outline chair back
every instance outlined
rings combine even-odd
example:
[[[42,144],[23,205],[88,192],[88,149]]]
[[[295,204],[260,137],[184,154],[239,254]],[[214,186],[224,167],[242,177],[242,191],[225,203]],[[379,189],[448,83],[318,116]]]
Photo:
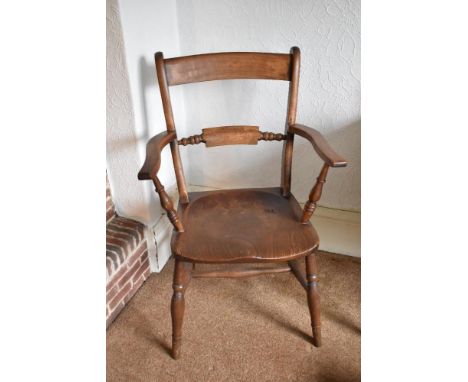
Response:
[[[256,145],[259,140],[270,141],[279,141],[284,140],[282,166],[281,188],[284,196],[289,195],[290,190],[293,142],[293,134],[288,131],[290,125],[295,124],[297,105],[300,62],[300,50],[296,47],[292,47],[289,54],[273,53],[235,52],[215,53],[186,56],[165,59],[161,51],[155,54],[156,69],[166,122],[167,130],[171,132],[176,132],[170,96],[169,87],[190,83],[217,80],[248,79],[279,80],[290,82],[286,119],[284,134],[259,131],[259,126],[221,126],[204,128],[201,133],[171,142],[171,149],[180,198],[181,202],[188,202],[188,198],[184,174],[178,146],[205,143],[206,147],[243,144]]]

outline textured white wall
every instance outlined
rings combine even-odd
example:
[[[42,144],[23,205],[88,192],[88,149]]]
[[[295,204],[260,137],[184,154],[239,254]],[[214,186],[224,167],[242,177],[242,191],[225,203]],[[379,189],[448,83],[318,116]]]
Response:
[[[107,126],[106,132],[107,156],[107,170],[113,196],[113,200],[118,214],[144,221],[148,221],[148,209],[143,184],[136,182],[136,174],[139,169],[140,162],[137,150],[137,139],[135,128],[133,106],[126,60],[124,43],[117,0],[107,0],[107,42],[106,47],[107,51],[106,72],[106,90],[107,100],[106,104]]]
[[[147,140],[156,134],[166,130],[164,116],[155,72],[154,53],[159,50],[168,56],[179,55],[179,38],[177,26],[176,2],[159,0],[119,0],[129,79],[134,109],[134,129],[137,141],[137,149],[139,156],[139,167],[143,163],[145,156],[145,151]],[[154,191],[154,187],[150,181],[142,182],[137,180],[138,168],[127,181],[144,187],[145,197],[147,201],[145,207],[147,215],[142,222],[152,225],[159,220],[163,212],[158,199]],[[159,175],[160,179],[169,191],[175,184],[175,178],[169,148],[163,151],[162,163]],[[184,125],[184,107],[181,89],[174,89],[172,96],[173,106],[178,109],[177,120],[181,122],[181,129]],[[135,210],[139,210],[140,206],[134,205]]]
[[[117,214],[139,220],[147,225],[146,236],[148,240],[148,249],[152,271],[160,270],[164,262],[159,261],[162,254],[166,260],[169,253],[167,242],[168,230],[164,230],[165,237],[158,241],[158,257],[157,259],[153,228],[160,219],[163,211],[155,194],[151,182],[142,182],[137,180],[137,173],[144,160],[146,143],[151,136],[165,130],[165,123],[156,79],[153,54],[157,50],[161,50],[170,55],[179,55],[178,36],[175,3],[158,0],[107,0],[107,168]],[[175,182],[169,149],[165,150],[159,176],[169,191],[174,188]],[[173,94],[173,101],[179,112],[179,120],[183,121],[184,113],[182,94],[177,89]]]
[[[327,184],[320,204],[329,207],[354,210],[360,210],[360,5],[358,0],[340,1],[318,0],[314,1],[300,0],[290,1],[276,0],[260,1],[236,0],[178,0],[177,7],[181,55],[223,51],[247,51],[288,52],[291,46],[298,45],[302,52],[302,61],[297,122],[312,126],[321,131],[335,149],[350,162],[347,168],[330,171]],[[199,133],[203,127],[234,124],[246,124],[259,125],[262,130],[282,132],[284,127],[288,86],[286,82],[241,80],[184,85],[186,127],[179,120],[178,129],[189,135]],[[237,146],[206,149],[203,145],[182,148],[188,155],[190,169],[187,173],[188,183],[217,188],[279,185],[280,173],[281,142],[264,142],[255,147]],[[292,190],[299,200],[305,201],[322,164],[308,142],[299,137],[295,140]]]

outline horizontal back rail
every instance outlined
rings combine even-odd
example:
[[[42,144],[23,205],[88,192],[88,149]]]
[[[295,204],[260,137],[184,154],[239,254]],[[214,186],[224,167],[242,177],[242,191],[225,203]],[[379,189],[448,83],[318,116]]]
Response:
[[[256,145],[260,140],[267,141],[280,141],[286,139],[286,135],[280,133],[264,132],[259,131],[259,126],[222,126],[218,127],[206,128],[202,129],[202,134],[194,135],[187,138],[181,138],[177,143],[184,146],[205,143],[206,147],[212,147],[228,145]]]
[[[265,79],[289,81],[291,77],[291,54],[240,52],[230,52],[228,53],[213,53],[179,57],[166,59],[164,60],[168,85],[172,86],[196,82],[227,79]]]
[[[222,127],[205,128],[201,130],[206,147],[213,147],[227,145],[245,144],[248,145],[256,145],[260,134],[258,126],[228,126]]]

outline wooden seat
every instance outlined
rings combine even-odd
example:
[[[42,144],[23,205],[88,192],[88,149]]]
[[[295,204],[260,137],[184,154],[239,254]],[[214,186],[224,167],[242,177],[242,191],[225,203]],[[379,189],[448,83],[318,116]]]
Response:
[[[322,135],[315,129],[296,123],[300,61],[300,49],[294,46],[288,54],[235,52],[205,54],[165,59],[160,51],[155,56],[156,69],[166,123],[168,130],[151,138],[147,144],[145,161],[138,175],[139,180],[152,180],[160,199],[161,204],[174,228],[171,245],[175,260],[173,294],[171,305],[172,325],[172,356],[176,359],[180,357],[183,318],[185,307],[185,292],[192,277],[246,277],[265,273],[292,272],[306,290],[311,320],[314,346],[321,345],[320,306],[318,287],[318,274],[315,255],[319,242],[318,235],[309,221],[317,206],[330,167],[344,167],[347,163],[328,144]],[[254,125],[207,127],[199,134],[181,138],[177,136],[170,98],[169,87],[196,82],[233,79],[256,79],[289,81],[289,93],[284,133],[263,131]],[[258,141],[283,142],[283,150],[280,187],[256,189],[224,190],[205,192],[188,192],[185,180],[179,147],[204,143],[207,148],[226,145],[256,145]],[[324,163],[302,211],[291,191],[292,156],[295,135],[307,139]],[[157,176],[161,163],[161,152],[166,145],[170,145],[179,195],[179,204],[177,211]],[[281,266],[251,265],[243,270],[229,271],[193,272],[195,263],[223,264],[242,263],[286,263]],[[298,261],[304,261],[306,266],[306,275],[302,273]]]
[[[318,235],[311,224],[298,224],[303,212],[293,195],[288,198],[283,197],[279,188],[268,188],[228,190],[189,193],[190,204],[179,204],[178,213],[185,228],[184,233],[174,232],[172,240],[172,251],[175,256],[188,261],[208,263],[287,261],[309,254],[318,246]]]

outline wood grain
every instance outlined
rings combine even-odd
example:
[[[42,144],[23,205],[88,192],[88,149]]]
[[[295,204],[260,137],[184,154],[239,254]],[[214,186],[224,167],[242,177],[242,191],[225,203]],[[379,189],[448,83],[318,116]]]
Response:
[[[207,148],[208,147],[213,147],[227,145],[238,145],[236,144],[257,145],[260,135],[258,126],[220,126],[222,127],[202,128],[202,136]]]
[[[285,199],[278,188],[260,188],[256,189],[224,190],[190,193],[190,203],[186,205],[179,205],[178,213],[185,229],[184,233],[174,232],[171,245],[174,256],[187,261],[206,263],[264,262],[282,262],[310,254],[318,245],[318,236],[312,225],[300,225],[302,211],[294,196]]]
[[[240,278],[256,276],[264,274],[270,274],[287,272],[291,271],[290,266],[277,266],[275,267],[251,268],[247,267],[241,270],[230,271],[232,270],[216,271],[194,272],[192,277],[195,278]]]
[[[173,294],[171,302],[171,312],[173,332],[172,335],[172,357],[179,360],[181,352],[182,328],[185,306],[185,292],[188,285],[190,283],[193,264],[181,261],[176,259],[175,264],[173,284]]]
[[[316,347],[321,347],[321,332],[320,309],[320,299],[318,287],[318,272],[315,253],[309,255],[305,257],[306,267],[307,289],[308,304],[309,308],[311,317],[311,323],[313,335],[313,342]]]
[[[185,146],[188,145],[193,145],[201,143],[205,143],[204,139],[202,134],[197,134],[192,136],[181,138],[182,139],[178,140],[178,144],[181,145]]]
[[[289,127],[290,132],[301,136],[306,139],[312,144],[314,148],[317,153],[325,163],[332,167],[345,167],[347,164],[346,160],[335,152],[324,138],[321,133],[314,129],[300,124],[294,124]]]
[[[234,79],[261,79],[282,80],[289,81],[290,77],[290,55],[286,54],[238,52],[231,52],[227,53],[213,53],[179,57],[166,59],[165,64],[168,82],[170,86],[204,81]]]
[[[326,162],[322,168],[321,172],[317,178],[316,182],[309,195],[308,201],[305,204],[301,221],[302,224],[307,224],[311,217],[315,211],[318,202],[321,196],[324,184],[326,181],[326,177],[328,172],[329,166]]]
[[[156,176],[153,180],[155,187],[156,191],[160,197],[160,201],[161,205],[166,212],[167,216],[174,227],[178,232],[184,232],[184,228],[175,210],[174,209],[172,200],[171,200],[160,181]]]
[[[207,128],[203,129],[203,133],[182,138],[178,140],[178,144],[184,146],[205,143],[207,147],[213,147],[217,146],[243,144],[252,145],[257,144],[257,141],[278,141],[285,140],[287,136],[281,133],[265,132],[259,131],[258,126],[221,126],[223,127]]]
[[[148,180],[153,179],[156,175],[160,167],[161,161],[161,151],[167,144],[176,139],[176,135],[175,132],[162,132],[149,140],[146,147],[146,156],[145,161],[143,165],[138,174],[138,180]]]
[[[307,285],[306,276],[302,271],[300,265],[300,259],[296,259],[288,261],[289,266],[292,272],[296,278],[306,291],[307,291]]]
[[[165,67],[164,62],[164,58],[162,52],[157,52],[155,55],[155,60],[156,70],[163,107],[166,123],[167,130],[175,132],[176,131],[172,108]],[[189,201],[183,167],[178,145],[176,141],[172,141],[170,145],[174,168],[179,194],[179,199],[181,203],[188,203]]]
[[[281,187],[283,196],[289,196],[291,185],[292,162],[294,135],[289,130],[289,126],[295,123],[296,119],[298,96],[298,92],[300,69],[300,49],[297,47],[292,47],[290,51],[291,57],[291,77],[288,96],[288,105],[285,126],[285,133],[287,137],[283,146],[281,181]]]
[[[260,135],[259,140],[266,141],[279,141],[286,140],[287,138],[287,136],[285,134],[269,132],[260,132]]]

